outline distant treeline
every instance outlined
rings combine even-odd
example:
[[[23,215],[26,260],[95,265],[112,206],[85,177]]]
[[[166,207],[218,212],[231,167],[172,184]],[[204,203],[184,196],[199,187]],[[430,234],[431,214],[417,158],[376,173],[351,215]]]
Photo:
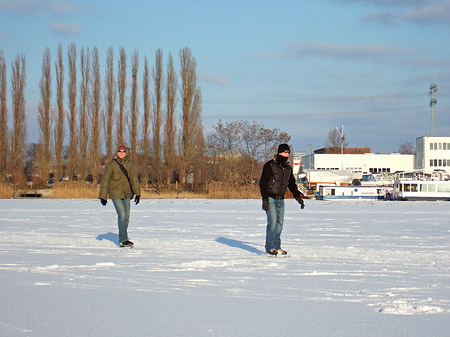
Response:
[[[101,67],[97,47],[79,49],[73,43],[65,50],[59,45],[54,62],[48,47],[43,53],[41,77],[39,83],[40,100],[38,110],[39,143],[26,145],[26,60],[24,55],[17,55],[9,70],[10,84],[8,92],[8,71],[3,51],[0,49],[0,140],[4,151],[0,159],[0,174],[7,181],[22,185],[26,179],[39,178],[46,184],[48,177],[81,180],[88,178],[95,183],[100,179],[105,161],[110,159],[118,145],[124,144],[128,146],[138,166],[141,180],[150,181],[158,187],[176,180],[182,183],[220,181],[231,183],[249,182],[255,175],[255,170],[260,162],[268,158],[279,142],[289,142],[290,136],[276,129],[270,130],[255,122],[238,121],[224,124],[220,121],[205,141],[201,117],[202,109],[202,93],[197,83],[196,62],[188,46],[179,51],[179,70],[175,70],[173,56],[169,53],[164,65],[163,51],[157,50],[152,66],[144,56],[144,69],[139,73],[139,53],[136,49],[128,62],[125,50],[120,48],[117,57],[112,47],[108,48],[105,67]],[[11,104],[6,104],[9,91]]]

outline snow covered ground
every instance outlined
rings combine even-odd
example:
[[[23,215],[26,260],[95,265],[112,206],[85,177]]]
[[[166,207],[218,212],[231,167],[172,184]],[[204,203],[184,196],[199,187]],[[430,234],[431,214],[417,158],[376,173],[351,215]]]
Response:
[[[119,249],[117,239],[116,215],[111,202],[103,208],[97,200],[48,200],[0,200],[0,232],[3,243],[0,247],[0,336],[311,336],[446,336],[450,329],[450,204],[446,202],[348,202],[307,200],[303,211],[294,200],[287,200],[282,247],[290,252],[291,258],[268,258],[264,254],[265,215],[258,200],[142,200],[138,206],[133,205],[129,233],[135,249]]]

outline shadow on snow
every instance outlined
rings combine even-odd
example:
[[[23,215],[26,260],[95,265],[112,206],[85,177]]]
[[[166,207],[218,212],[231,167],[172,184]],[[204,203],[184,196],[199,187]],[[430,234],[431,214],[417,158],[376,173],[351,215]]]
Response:
[[[264,252],[256,248],[249,245],[250,244],[254,244],[250,242],[244,242],[236,240],[223,237],[218,237],[215,241],[220,243],[223,244],[230,246],[230,247],[242,249],[254,254],[261,255],[265,254]]]
[[[119,241],[118,238],[118,234],[112,233],[113,232],[109,232],[107,233],[98,235],[96,239],[100,241],[105,240],[111,241],[113,243],[119,247],[120,247]]]

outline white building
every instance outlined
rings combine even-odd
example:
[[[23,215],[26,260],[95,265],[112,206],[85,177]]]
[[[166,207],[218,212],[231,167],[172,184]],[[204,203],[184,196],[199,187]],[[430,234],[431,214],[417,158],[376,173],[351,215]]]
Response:
[[[414,169],[414,162],[415,156],[412,154],[398,154],[400,153],[384,154],[367,153],[361,154],[316,154],[307,155],[303,159],[303,169],[306,170],[310,169],[315,170],[349,170],[353,172],[362,174],[375,173],[393,173],[397,171],[410,171]]]
[[[415,169],[421,169],[431,172],[436,169],[443,169],[450,173],[450,137],[432,137],[424,136],[416,139],[416,148],[415,165]]]

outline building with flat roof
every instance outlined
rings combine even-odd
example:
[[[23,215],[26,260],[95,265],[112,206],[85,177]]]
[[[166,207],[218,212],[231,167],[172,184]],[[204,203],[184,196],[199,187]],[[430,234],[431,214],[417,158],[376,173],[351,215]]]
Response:
[[[414,169],[414,160],[415,156],[412,154],[401,154],[397,153],[385,154],[366,153],[360,154],[329,154],[314,153],[314,154],[305,156],[303,159],[303,166],[304,170],[349,170],[355,173],[365,174],[374,173],[393,173],[399,171],[410,171]]]
[[[422,169],[426,171],[432,171],[438,169],[443,169],[450,173],[450,137],[438,137],[424,136],[416,139],[415,169]]]

